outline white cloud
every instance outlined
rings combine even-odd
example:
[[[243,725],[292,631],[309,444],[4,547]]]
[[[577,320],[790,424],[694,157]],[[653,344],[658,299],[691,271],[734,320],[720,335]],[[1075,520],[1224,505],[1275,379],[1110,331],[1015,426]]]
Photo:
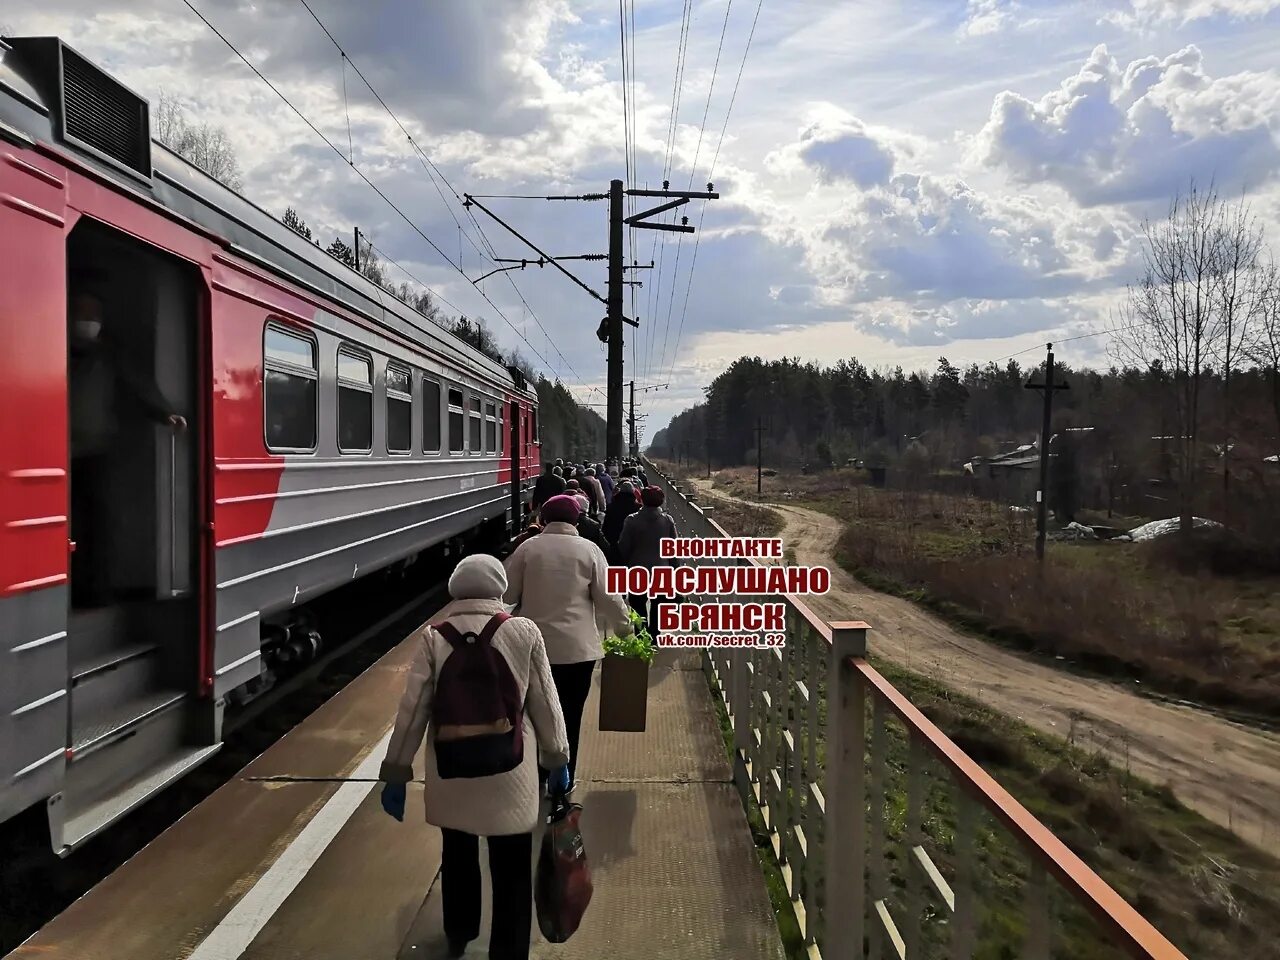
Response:
[[[1278,0],[903,0],[890,4],[792,0],[761,16],[714,178],[723,198],[707,205],[692,285],[690,238],[642,233],[638,260],[659,262],[636,290],[640,365],[657,381],[674,366],[681,403],[742,352],[934,365],[941,344],[953,360],[998,357],[1096,319],[1099,305],[1133,276],[1133,224],[1193,172],[1252,186],[1260,216],[1280,215],[1280,180],[1272,180],[1279,109],[1275,55]],[[596,0],[486,0],[425,6],[417,0],[310,2],[458,190],[479,193],[584,193],[597,191],[624,170],[617,6]],[[62,36],[145,95],[164,87],[182,96],[201,119],[225,126],[240,152],[249,198],[278,213],[293,204],[323,237],[349,236],[353,223],[470,316],[483,316],[503,343],[530,352],[469,284],[374,194],[196,20],[171,0],[43,0],[0,15],[22,33]],[[705,130],[702,124],[725,4],[696,9],[672,158],[666,156],[681,5],[637,9],[636,181],[701,184],[707,177],[752,17],[734,3]],[[295,0],[206,0],[201,7],[343,151],[348,145],[341,62],[333,45]],[[446,189],[443,202],[402,134],[349,70],[348,95],[357,163],[416,223],[473,277],[489,269],[453,222],[471,225]],[[592,335],[596,306],[562,276],[533,269],[486,279],[482,285],[571,388],[603,378],[603,348]],[[549,251],[593,252],[605,244],[604,204],[495,203],[494,210]],[[499,256],[523,255],[519,242],[484,219]],[[1200,45],[1166,59],[1139,58],[1172,38]],[[1104,51],[1077,73],[1082,55],[1101,39],[1125,54],[1119,65]],[[592,287],[604,289],[600,264],[573,266]],[[1138,29],[1129,33],[1101,14],[1122,9]],[[546,327],[545,334],[510,288],[513,278]],[[982,158],[975,169],[962,166],[966,149]],[[702,203],[681,210],[699,223]],[[1074,342],[1073,357],[1096,340]]]
[[[968,0],[966,18],[960,32],[969,36],[981,36],[997,32],[1009,25],[1013,18],[1017,5],[1009,0]]]
[[[1280,172],[1280,148],[1275,140],[1280,123],[1280,72],[1245,72],[1215,79],[1206,74],[1200,49],[1191,45],[1164,59],[1145,57],[1122,67],[1104,46],[1098,46],[1076,74],[1036,102],[1009,90],[996,97],[989,120],[975,140],[976,155],[990,165],[1003,167],[1020,183],[1056,182],[1084,205],[1165,199],[1192,179],[1211,180],[1228,189],[1255,188]]]
[[[1258,18],[1280,8],[1280,0],[1131,0],[1133,12],[1130,21],[1138,23],[1179,23],[1184,24],[1197,20],[1220,16],[1241,19]]]
[[[888,183],[901,163],[914,157],[920,148],[918,142],[900,131],[869,125],[834,104],[820,101],[807,107],[808,123],[798,134],[797,140],[768,154],[763,162],[768,171],[783,176],[811,173],[823,184],[846,182],[864,189]]]

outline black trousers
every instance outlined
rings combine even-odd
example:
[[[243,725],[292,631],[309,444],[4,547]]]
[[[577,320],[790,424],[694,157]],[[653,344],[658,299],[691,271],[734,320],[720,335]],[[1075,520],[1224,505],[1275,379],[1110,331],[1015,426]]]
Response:
[[[487,837],[493,901],[489,956],[494,960],[527,960],[530,948],[533,885],[532,874],[533,837],[531,833]],[[442,875],[442,904],[444,929],[451,942],[468,942],[479,937],[481,912],[481,875],[477,835],[443,828]]]
[[[565,664],[551,664],[551,670],[566,725],[570,749],[569,774],[571,783],[576,779],[576,767],[583,710],[590,690],[592,676],[596,660]]]

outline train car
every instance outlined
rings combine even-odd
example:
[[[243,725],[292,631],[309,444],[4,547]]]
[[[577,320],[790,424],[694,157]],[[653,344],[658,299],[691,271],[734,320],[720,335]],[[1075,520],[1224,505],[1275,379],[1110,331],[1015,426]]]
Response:
[[[0,41],[0,607],[0,822],[44,803],[54,850],[68,852],[218,750],[227,700],[259,682],[281,644],[315,638],[299,611],[334,588],[429,551],[458,550],[467,538],[521,524],[539,461],[536,395],[516,370],[498,365],[151,139],[148,103],[55,37]]]

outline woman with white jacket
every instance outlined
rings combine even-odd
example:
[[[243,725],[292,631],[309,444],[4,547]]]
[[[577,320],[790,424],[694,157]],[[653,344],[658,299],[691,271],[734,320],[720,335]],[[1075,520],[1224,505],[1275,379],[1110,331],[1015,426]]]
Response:
[[[602,627],[621,637],[632,632],[625,598],[606,592],[607,561],[599,546],[579,536],[576,524],[582,509],[577,498],[562,494],[545,502],[540,513],[545,526],[539,535],[523,542],[508,559],[506,602],[515,604],[517,613],[534,621],[542,632],[567,730],[570,749],[569,769],[570,791],[574,788],[582,714],[596,662],[603,658]]]
[[[487,836],[493,898],[490,955],[495,960],[526,960],[530,946],[532,887],[532,833],[539,816],[538,750],[542,766],[553,770],[552,785],[563,793],[568,785],[569,744],[542,636],[534,621],[518,617],[505,620],[492,635],[490,646],[505,659],[524,705],[523,756],[516,768],[492,776],[440,778],[433,738],[427,738],[425,765],[426,821],[443,828],[442,889],[444,924],[451,957],[462,957],[467,943],[479,935],[481,900],[478,837]],[[442,665],[454,653],[450,643],[429,623],[417,633],[418,650],[410,668],[380,778],[386,783],[382,797],[384,809],[398,820],[403,820],[406,783],[413,777],[412,764],[432,719],[433,700]],[[502,564],[493,556],[473,555],[460,561],[448,583],[452,601],[434,620],[451,623],[458,632],[480,634],[493,616],[507,611],[502,599],[508,583]]]

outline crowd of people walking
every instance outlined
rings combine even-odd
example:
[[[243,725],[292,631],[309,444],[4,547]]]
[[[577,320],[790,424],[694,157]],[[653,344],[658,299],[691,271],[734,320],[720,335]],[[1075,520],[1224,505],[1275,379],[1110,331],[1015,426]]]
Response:
[[[442,910],[450,957],[461,957],[479,933],[481,892],[478,838],[486,837],[494,900],[489,955],[494,960],[527,960],[530,945],[533,835],[543,794],[559,800],[576,789],[581,722],[596,664],[604,657],[604,635],[628,636],[633,631],[627,603],[647,620],[651,637],[658,637],[652,604],[644,596],[625,598],[606,592],[607,566],[674,564],[660,556],[659,541],[677,533],[660,488],[651,486],[642,465],[630,462],[546,464],[532,492],[530,521],[504,562],[480,553],[462,559],[449,581],[451,603],[416,635],[417,647],[380,775],[384,810],[402,820],[415,756],[426,739],[426,821],[442,828]]]

